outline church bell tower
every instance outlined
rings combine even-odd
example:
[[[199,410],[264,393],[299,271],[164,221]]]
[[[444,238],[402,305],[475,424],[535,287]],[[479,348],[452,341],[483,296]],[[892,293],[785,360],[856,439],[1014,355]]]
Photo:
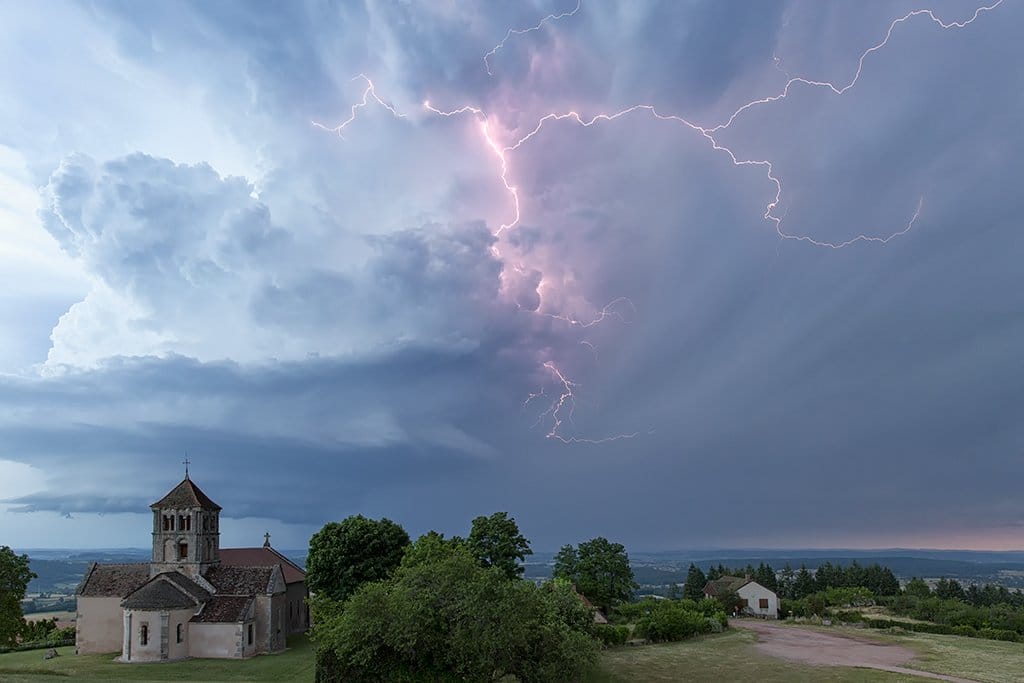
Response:
[[[160,500],[150,506],[153,513],[153,546],[150,572],[151,576],[168,571],[178,571],[189,576],[203,575],[208,568],[219,564],[219,513],[222,508],[214,502],[190,480],[186,463],[185,478]]]

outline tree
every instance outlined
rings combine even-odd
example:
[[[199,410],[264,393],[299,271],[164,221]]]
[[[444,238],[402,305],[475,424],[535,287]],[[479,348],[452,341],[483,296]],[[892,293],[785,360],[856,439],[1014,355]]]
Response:
[[[683,592],[683,597],[698,602],[704,597],[704,588],[708,581],[703,571],[693,563],[691,563],[688,570]]]
[[[483,568],[465,548],[455,545],[447,556],[400,568],[390,580],[364,584],[342,608],[336,605],[321,614],[317,627],[317,680],[323,683],[338,681],[423,680],[441,681],[456,680],[489,681],[511,678],[525,682],[578,680],[596,658],[596,641],[590,636],[594,618],[567,582],[552,581],[540,588],[528,581],[510,580],[499,567]]]
[[[470,534],[467,540],[468,547],[483,567],[497,567],[510,579],[520,577],[524,569],[520,562],[532,553],[528,540],[522,535],[514,518],[508,516],[508,512],[496,512],[488,517],[478,516],[473,520]]]
[[[904,589],[905,594],[917,597],[924,598],[930,597],[931,591],[926,582],[917,577],[913,577],[906,585]]]
[[[778,593],[780,598],[794,599],[794,586],[796,573],[788,562],[787,562],[781,572],[779,582],[779,588]]]
[[[311,538],[306,564],[306,584],[312,593],[337,601],[344,601],[364,583],[388,578],[400,564],[406,547],[410,542],[409,536],[401,526],[389,519],[371,520],[359,514],[347,518],[341,522],[329,522]]]
[[[966,594],[961,584],[954,579],[947,579],[943,576],[937,583],[934,590],[934,594],[939,598],[966,601]]]
[[[753,576],[756,582],[774,592],[778,593],[778,583],[774,569],[768,564],[760,563],[755,571]]]
[[[9,546],[1,546],[0,551],[0,646],[13,645],[23,626],[23,616],[20,603],[24,597],[31,580],[38,576],[30,570],[28,555],[23,554],[19,556]]]
[[[595,605],[607,611],[616,604],[629,600],[637,587],[624,545],[612,543],[601,536],[582,543],[575,549],[570,546],[563,546],[555,559],[554,577],[565,579],[574,583],[578,591],[584,595]]]
[[[462,552],[471,556],[464,540],[458,537],[445,540],[444,535],[432,530],[426,534],[422,535],[413,543],[406,547],[400,565],[403,569],[431,562],[440,561],[457,552]]]
[[[808,570],[805,565],[801,565],[800,569],[796,576],[793,583],[793,595],[795,599],[802,599],[815,592],[815,582],[813,577]]]

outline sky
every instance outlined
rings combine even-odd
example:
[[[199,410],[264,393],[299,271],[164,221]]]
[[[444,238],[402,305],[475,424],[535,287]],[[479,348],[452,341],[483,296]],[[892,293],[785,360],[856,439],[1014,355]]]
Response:
[[[322,524],[356,513],[397,520],[411,533],[466,534],[472,517],[506,509],[539,551],[601,535],[639,551],[718,547],[903,547],[1024,548],[1024,420],[1024,258],[1022,2],[868,2],[669,0],[238,2],[0,2],[0,336],[0,543],[20,547],[146,547],[150,528],[148,506],[181,480],[186,453],[194,481],[224,508],[224,545],[257,545],[267,529],[278,547],[301,548]]]

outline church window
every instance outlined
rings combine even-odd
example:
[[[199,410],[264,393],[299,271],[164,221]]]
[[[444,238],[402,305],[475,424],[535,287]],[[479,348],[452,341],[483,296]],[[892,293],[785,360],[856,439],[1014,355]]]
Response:
[[[186,530],[191,530],[191,515],[187,515],[185,519],[186,523]]]
[[[170,521],[169,516],[165,515],[163,515],[163,530],[166,531],[170,530]]]
[[[179,553],[179,559],[188,559],[188,543],[179,543],[178,547]]]
[[[252,624],[248,624],[247,634],[248,644],[251,645],[253,644],[253,638],[254,628]]]
[[[178,530],[184,530],[185,526],[184,520],[184,516],[182,515],[178,515]]]
[[[179,623],[176,629],[176,637],[177,643],[183,643],[183,624]]]
[[[140,646],[144,646],[148,644],[148,624],[143,622],[140,626],[139,637],[139,642]]]

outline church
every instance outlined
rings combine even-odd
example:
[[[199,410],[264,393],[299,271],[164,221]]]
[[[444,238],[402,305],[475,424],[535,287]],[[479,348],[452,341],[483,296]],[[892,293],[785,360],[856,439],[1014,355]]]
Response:
[[[131,564],[91,564],[77,591],[76,653],[85,655],[121,651],[121,662],[159,662],[195,657],[212,658],[243,658],[284,649],[287,635],[305,632],[310,624],[304,570],[271,547],[268,533],[262,547],[220,549],[219,515],[222,509],[190,479],[186,468],[185,479],[152,506],[153,520],[151,562]]]

